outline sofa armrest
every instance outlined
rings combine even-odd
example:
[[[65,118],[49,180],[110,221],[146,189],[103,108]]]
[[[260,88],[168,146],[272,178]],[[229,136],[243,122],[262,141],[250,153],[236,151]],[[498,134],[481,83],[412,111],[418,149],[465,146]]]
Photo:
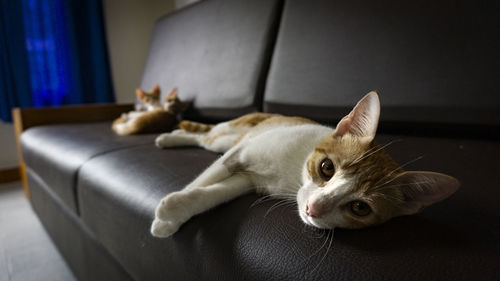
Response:
[[[12,112],[13,116],[14,124],[16,128],[16,133],[21,132],[29,128],[42,125],[68,123],[78,123],[95,122],[111,120],[119,117],[121,113],[133,110],[133,104],[125,104],[121,105],[115,104],[95,104],[91,105],[66,106],[56,107],[34,108],[14,108]]]
[[[12,111],[16,140],[21,179],[26,197],[29,198],[29,192],[26,171],[26,166],[23,160],[20,138],[22,133],[29,128],[43,125],[69,123],[80,123],[106,121],[110,121],[120,116],[121,113],[133,110],[134,104],[125,104],[121,105],[115,104],[93,104],[91,105],[65,106],[57,107],[35,108],[14,108]]]

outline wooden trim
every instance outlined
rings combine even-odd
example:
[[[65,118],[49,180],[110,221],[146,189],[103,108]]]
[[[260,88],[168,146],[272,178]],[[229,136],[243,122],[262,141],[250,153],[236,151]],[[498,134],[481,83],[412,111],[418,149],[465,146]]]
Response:
[[[105,121],[110,121],[120,116],[122,112],[127,112],[134,109],[133,104],[125,104],[121,105],[115,104],[93,104],[91,105],[65,106],[57,107],[35,108],[14,108],[12,111],[17,148],[18,157],[20,165],[19,169],[22,182],[26,197],[29,199],[29,190],[26,171],[26,166],[23,160],[20,138],[23,131],[36,126],[53,124],[74,123],[83,123]]]
[[[26,169],[25,164],[23,160],[21,145],[20,140],[21,133],[23,132],[23,128],[21,110],[17,108],[15,108],[12,112],[13,121],[15,133],[17,151],[19,164],[20,166],[20,175],[24,192],[26,197],[30,200],[30,197],[27,179]]]
[[[13,109],[13,115],[18,115],[21,122],[21,129],[23,131],[31,127],[52,124],[75,123],[83,123],[105,121],[112,120],[120,116],[122,112],[127,112],[133,109],[133,104],[126,104],[122,105],[112,104],[94,104],[92,105],[66,106],[56,107],[34,108],[17,108]]]
[[[20,174],[20,169],[19,167],[15,167],[15,168],[4,169],[0,170],[0,184],[12,182],[17,181],[21,179]]]

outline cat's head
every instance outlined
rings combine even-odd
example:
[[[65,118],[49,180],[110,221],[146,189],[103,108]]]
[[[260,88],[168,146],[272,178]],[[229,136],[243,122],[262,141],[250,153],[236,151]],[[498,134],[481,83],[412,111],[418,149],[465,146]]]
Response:
[[[188,102],[182,102],[179,98],[177,94],[178,90],[179,89],[175,88],[166,96],[164,103],[164,107],[163,105],[164,110],[173,114],[178,114],[183,112],[189,107],[190,103]]]
[[[153,91],[147,92],[140,89],[136,89],[136,93],[137,97],[141,103],[140,108],[141,109],[147,110],[151,110],[159,107],[160,96],[161,92],[160,88],[158,84],[156,84],[152,90]]]
[[[432,204],[445,199],[458,189],[460,183],[454,178],[440,173],[417,171],[405,171],[379,146],[373,142],[377,128],[380,111],[380,104],[377,92],[371,92],[361,99],[351,112],[338,123],[336,130],[319,144],[308,158],[303,171],[304,183],[297,195],[297,199],[300,217],[306,224],[320,228],[332,229],[337,227],[346,228],[359,228],[379,224],[397,216],[413,214]]]

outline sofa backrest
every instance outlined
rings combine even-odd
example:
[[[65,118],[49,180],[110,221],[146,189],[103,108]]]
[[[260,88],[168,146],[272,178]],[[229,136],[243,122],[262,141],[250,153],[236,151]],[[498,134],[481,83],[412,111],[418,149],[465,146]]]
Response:
[[[279,22],[279,14],[282,8],[282,0],[258,0],[246,1],[224,0],[205,0],[181,10],[167,15],[157,21],[154,28],[151,46],[140,88],[149,89],[156,83],[160,84],[164,95],[174,87],[178,87],[181,99],[193,101],[193,110],[187,113],[187,117],[193,119],[201,118],[214,120],[232,118],[248,112],[259,110],[265,81]]]
[[[370,90],[379,90],[382,105],[381,126],[392,127],[422,126],[424,130],[433,126],[442,130],[455,126],[460,129],[479,127],[491,130],[500,128],[500,96],[499,92],[500,64],[500,2],[494,0],[480,1],[459,0],[427,1],[312,0],[308,1],[288,0],[285,4],[264,98],[264,111],[300,115],[327,122],[334,123],[349,111],[353,104]]]

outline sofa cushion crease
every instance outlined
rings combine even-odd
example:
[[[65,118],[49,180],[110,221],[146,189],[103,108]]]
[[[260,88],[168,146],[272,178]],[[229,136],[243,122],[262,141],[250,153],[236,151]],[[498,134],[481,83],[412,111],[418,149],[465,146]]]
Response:
[[[68,207],[50,187],[35,172],[28,168],[27,173],[28,179],[30,186],[31,202],[34,210],[40,218],[42,223],[73,272],[78,279],[83,281],[104,280],[110,280],[121,281],[132,280],[127,272],[111,257],[109,253],[73,211],[68,209]]]
[[[96,156],[108,152],[142,144],[153,144],[155,135],[142,135],[122,137],[118,136],[112,131],[110,122],[101,122],[97,123],[93,123],[54,125],[40,126],[29,129],[21,135],[21,140],[24,160],[29,167],[36,172],[73,211],[78,213],[76,197],[76,180],[79,169],[83,163]]]

